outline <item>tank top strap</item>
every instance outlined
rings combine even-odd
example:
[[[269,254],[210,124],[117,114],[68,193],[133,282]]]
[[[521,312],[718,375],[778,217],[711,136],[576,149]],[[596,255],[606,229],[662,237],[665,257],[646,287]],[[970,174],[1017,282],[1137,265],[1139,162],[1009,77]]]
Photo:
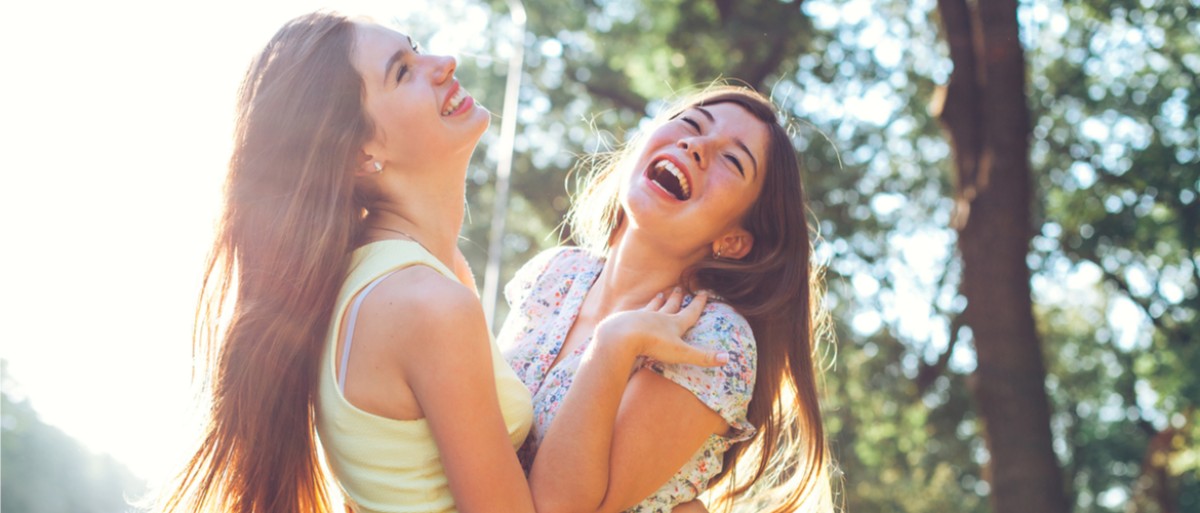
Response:
[[[341,354],[338,362],[337,383],[339,391],[344,393],[349,358],[359,310],[364,300],[376,286],[393,273],[413,265],[423,265],[432,268],[450,279],[459,280],[454,273],[419,244],[411,241],[387,240],[372,243],[359,248],[353,254],[349,281],[360,283],[367,278],[371,280],[360,287],[354,287],[351,294],[354,298],[347,315]]]

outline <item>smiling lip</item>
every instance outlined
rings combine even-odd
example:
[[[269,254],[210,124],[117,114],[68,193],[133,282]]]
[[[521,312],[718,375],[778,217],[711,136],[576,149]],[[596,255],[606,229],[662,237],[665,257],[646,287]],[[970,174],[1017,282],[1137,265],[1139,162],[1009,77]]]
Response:
[[[460,83],[455,79],[441,106],[440,112],[445,112],[461,89]],[[451,112],[444,115],[447,117],[454,116],[463,112],[474,106],[474,99],[468,94],[464,92],[466,96],[461,102],[458,107]]]
[[[643,173],[643,179],[647,181],[649,186],[665,197],[673,201],[680,202],[687,201],[695,197],[696,191],[692,175],[689,169],[681,160],[670,154],[667,154],[660,157],[654,158],[647,167]],[[669,192],[665,190],[654,181],[651,176],[656,164],[661,160],[666,160],[670,162],[684,174],[689,185],[690,190],[690,194],[687,200],[681,200]]]

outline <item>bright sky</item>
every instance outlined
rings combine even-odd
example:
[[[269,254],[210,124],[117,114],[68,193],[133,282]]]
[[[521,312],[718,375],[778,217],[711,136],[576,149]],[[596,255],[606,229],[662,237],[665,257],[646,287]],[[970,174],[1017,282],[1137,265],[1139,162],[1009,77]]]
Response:
[[[190,329],[200,275],[219,207],[220,184],[229,153],[236,89],[249,60],[284,22],[297,15],[324,7],[386,21],[420,7],[423,2],[289,0],[275,3],[226,0],[181,3],[145,0],[106,2],[77,1],[19,1],[7,4],[0,36],[0,58],[5,70],[0,92],[0,221],[5,240],[0,269],[0,313],[6,333],[0,339],[0,356],[9,361],[9,370],[42,418],[99,452],[108,452],[154,483],[171,473],[192,444],[197,418],[191,388]]]

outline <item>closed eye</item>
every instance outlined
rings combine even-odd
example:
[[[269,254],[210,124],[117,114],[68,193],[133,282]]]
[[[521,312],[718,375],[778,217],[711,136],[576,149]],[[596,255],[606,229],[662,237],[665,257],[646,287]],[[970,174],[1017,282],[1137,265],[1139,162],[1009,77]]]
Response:
[[[402,63],[399,67],[396,77],[396,82],[399,83],[403,77],[408,73],[409,67],[406,63]]]
[[[739,173],[744,179],[745,175],[743,166],[737,158],[731,154],[725,154],[724,157],[734,165],[737,169]]]
[[[689,125],[698,133],[700,132],[700,127],[698,123],[694,120],[685,116],[680,118],[681,120]]]

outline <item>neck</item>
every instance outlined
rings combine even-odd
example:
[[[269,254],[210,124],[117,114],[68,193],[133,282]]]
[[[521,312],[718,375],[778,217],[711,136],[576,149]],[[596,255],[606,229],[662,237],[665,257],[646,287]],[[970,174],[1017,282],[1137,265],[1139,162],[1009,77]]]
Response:
[[[657,294],[682,285],[679,280],[683,272],[702,258],[702,254],[676,255],[642,237],[634,230],[623,230],[617,237],[608,253],[603,270],[589,293],[589,299],[598,312],[604,315],[618,311],[642,308]]]
[[[423,186],[407,179],[404,187],[389,187],[390,191],[368,206],[368,214],[365,220],[367,240],[402,239],[408,238],[395,232],[402,232],[416,241],[443,263],[452,268],[458,237],[463,222],[465,183],[455,187],[440,185]]]

